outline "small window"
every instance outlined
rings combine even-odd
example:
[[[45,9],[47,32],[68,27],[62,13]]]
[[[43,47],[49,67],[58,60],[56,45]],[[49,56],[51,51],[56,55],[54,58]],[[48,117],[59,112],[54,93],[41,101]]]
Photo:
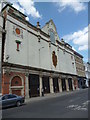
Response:
[[[72,63],[73,69],[74,67],[74,63]]]

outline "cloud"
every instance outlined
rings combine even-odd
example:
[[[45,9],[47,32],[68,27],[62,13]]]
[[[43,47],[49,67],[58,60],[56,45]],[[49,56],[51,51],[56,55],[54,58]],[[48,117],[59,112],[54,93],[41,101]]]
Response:
[[[80,46],[78,49],[79,51],[86,50],[88,49],[88,45],[82,45],[84,46]]]
[[[12,1],[14,7],[23,13],[28,15],[29,16],[30,15],[35,18],[41,18],[41,16],[38,10],[35,8],[34,1],[30,0],[17,0],[15,1],[16,2]],[[9,1],[10,1],[11,0],[9,0]]]
[[[71,34],[70,34],[63,36],[63,39],[67,42],[68,42],[72,41],[74,45],[77,45],[78,47],[79,52],[80,51],[83,50],[87,50],[88,48],[88,27],[87,27],[83,28],[83,29],[78,31]]]
[[[81,11],[86,9],[86,8],[85,4],[80,1],[82,0],[75,0],[73,3],[72,0],[57,0],[60,2],[57,2],[58,8],[59,6],[58,11],[61,12],[67,8],[69,7],[70,8],[76,13],[81,12]]]

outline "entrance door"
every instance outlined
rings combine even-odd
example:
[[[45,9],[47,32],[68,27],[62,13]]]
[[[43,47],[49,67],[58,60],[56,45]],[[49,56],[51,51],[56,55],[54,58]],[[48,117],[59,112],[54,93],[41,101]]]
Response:
[[[66,83],[64,77],[62,80],[61,78],[62,84],[62,91],[66,91]]]
[[[59,92],[59,87],[58,82],[58,78],[53,78],[53,84],[54,92]]]
[[[72,79],[70,77],[68,80],[69,88],[69,90],[73,90],[72,83]]]
[[[42,76],[42,81],[43,85],[44,93],[50,93],[50,88],[49,81],[49,77],[45,76],[43,78]]]
[[[39,92],[39,76],[34,74],[30,74],[29,77],[29,96],[31,97],[35,97],[40,95]]]

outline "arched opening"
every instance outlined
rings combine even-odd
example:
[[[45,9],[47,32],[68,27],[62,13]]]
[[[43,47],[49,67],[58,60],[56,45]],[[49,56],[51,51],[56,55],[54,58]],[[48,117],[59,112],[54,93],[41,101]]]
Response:
[[[12,94],[17,94],[15,95],[21,96],[22,94],[22,90],[23,86],[22,79],[18,76],[16,76],[12,78],[11,83],[11,90]]]
[[[11,81],[11,86],[22,86],[22,81],[20,77],[19,76],[15,76]]]

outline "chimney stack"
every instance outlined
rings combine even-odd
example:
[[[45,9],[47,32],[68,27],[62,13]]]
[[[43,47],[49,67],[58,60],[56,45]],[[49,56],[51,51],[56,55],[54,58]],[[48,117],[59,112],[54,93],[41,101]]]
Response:
[[[40,28],[40,25],[38,21],[37,24],[37,28]]]

